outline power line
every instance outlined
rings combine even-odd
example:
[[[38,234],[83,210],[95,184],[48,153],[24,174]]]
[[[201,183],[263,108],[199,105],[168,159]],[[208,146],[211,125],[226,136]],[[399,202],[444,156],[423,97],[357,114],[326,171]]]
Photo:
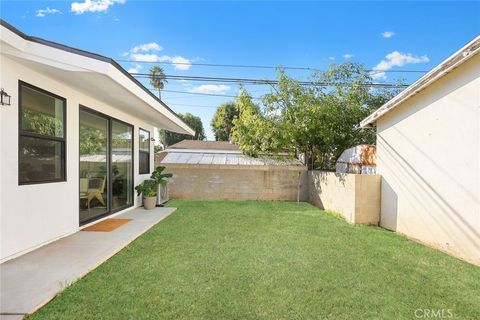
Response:
[[[165,75],[165,79],[170,80],[177,80],[196,81],[211,82],[234,83],[254,85],[275,85],[279,83],[279,80],[264,79],[242,78],[219,77],[201,76],[191,76]],[[364,83],[360,84],[342,83],[327,82],[317,81],[298,81],[297,83],[301,85],[310,86],[350,86],[354,85],[368,87],[393,88],[403,88],[409,86],[404,84],[386,83]],[[150,74],[146,73],[132,73],[133,76],[139,78],[143,79],[147,79],[151,78]]]
[[[211,96],[226,97],[237,98],[237,96],[231,95],[220,94],[208,93],[190,92],[186,91],[170,90],[160,90],[163,92],[180,93],[185,94],[198,95]],[[153,92],[157,91],[157,89],[149,88],[148,89]],[[259,100],[262,98],[256,97],[252,97],[252,99]]]
[[[254,65],[240,64],[221,64],[205,63],[183,62],[156,61],[140,61],[125,59],[119,59],[118,62],[140,63],[153,64],[181,65],[195,66],[210,67],[220,67],[243,68],[270,69],[275,69],[279,68],[293,70],[321,71],[326,71],[321,69],[312,67],[283,66]],[[429,72],[424,70],[387,70],[383,71],[375,70],[366,70],[372,72],[400,73],[424,73]]]
[[[174,103],[170,105],[175,106],[183,106],[190,107],[207,108],[212,108],[217,109],[219,106],[202,105],[186,104],[182,104]]]

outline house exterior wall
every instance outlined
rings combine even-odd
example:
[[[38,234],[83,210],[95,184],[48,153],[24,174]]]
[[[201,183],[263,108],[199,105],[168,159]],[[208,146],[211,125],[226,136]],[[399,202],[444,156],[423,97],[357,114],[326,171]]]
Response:
[[[83,105],[128,123],[134,126],[134,182],[135,186],[150,174],[139,175],[138,164],[139,127],[150,131],[153,137],[153,126],[138,120],[134,115],[118,111],[116,108],[75,89],[37,72],[3,55],[1,55],[1,87],[11,95],[11,106],[0,106],[0,229],[1,233],[0,262],[5,261],[42,245],[79,230],[79,104]],[[66,101],[66,181],[62,182],[26,185],[18,185],[18,93],[18,80],[23,81],[63,97]],[[151,145],[150,160],[150,169],[153,170],[154,164],[153,144]],[[141,200],[135,194],[133,207],[141,205]]]
[[[318,171],[308,171],[308,201],[319,208],[340,214],[347,222],[354,224],[361,224],[378,225],[380,216],[380,185],[381,177],[377,175],[350,174]]]
[[[377,120],[377,172],[382,176],[381,197],[381,226],[398,232],[472,262],[480,264],[480,55],[477,55]]]
[[[258,200],[272,200],[295,201],[299,195],[301,202],[306,199],[305,179],[306,175],[306,168],[299,166],[294,167],[280,166],[253,166],[231,165],[161,164],[166,167],[165,172],[172,173],[174,178],[170,179],[169,190],[170,198],[185,199],[201,199]]]

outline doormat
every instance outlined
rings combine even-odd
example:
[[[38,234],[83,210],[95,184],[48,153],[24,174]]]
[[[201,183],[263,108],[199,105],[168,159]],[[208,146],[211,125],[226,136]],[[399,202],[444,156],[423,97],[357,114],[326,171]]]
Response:
[[[124,224],[127,223],[133,219],[118,219],[110,218],[112,219],[107,219],[95,224],[85,228],[81,230],[83,231],[104,232],[109,232],[114,230],[118,228]]]

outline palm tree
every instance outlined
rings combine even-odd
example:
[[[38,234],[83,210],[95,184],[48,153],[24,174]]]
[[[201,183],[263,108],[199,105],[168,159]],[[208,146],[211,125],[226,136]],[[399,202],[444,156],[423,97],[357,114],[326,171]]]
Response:
[[[150,82],[153,87],[157,89],[159,94],[159,98],[161,98],[161,92],[164,88],[164,84],[169,82],[166,80],[166,76],[163,69],[163,68],[160,67],[156,65],[150,69]]]

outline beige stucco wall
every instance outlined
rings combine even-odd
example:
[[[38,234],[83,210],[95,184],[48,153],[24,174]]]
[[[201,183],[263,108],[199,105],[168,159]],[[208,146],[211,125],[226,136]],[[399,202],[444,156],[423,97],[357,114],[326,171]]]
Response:
[[[380,185],[381,177],[377,175],[370,175],[350,174],[316,171],[309,171],[307,180],[308,182],[308,201],[316,206],[320,208],[338,213],[344,217],[346,221],[352,223],[377,225],[379,221],[380,209]]]
[[[382,177],[381,218],[381,226],[401,233],[480,265],[480,55],[477,55],[441,79],[388,113],[377,121],[377,171]]]
[[[161,164],[167,166],[165,172],[174,173],[169,186],[170,197],[180,199],[220,199],[243,200],[273,200],[296,201],[298,194],[302,202],[306,197],[305,184],[306,168],[298,166],[289,167],[283,166],[246,166],[179,164]]]

